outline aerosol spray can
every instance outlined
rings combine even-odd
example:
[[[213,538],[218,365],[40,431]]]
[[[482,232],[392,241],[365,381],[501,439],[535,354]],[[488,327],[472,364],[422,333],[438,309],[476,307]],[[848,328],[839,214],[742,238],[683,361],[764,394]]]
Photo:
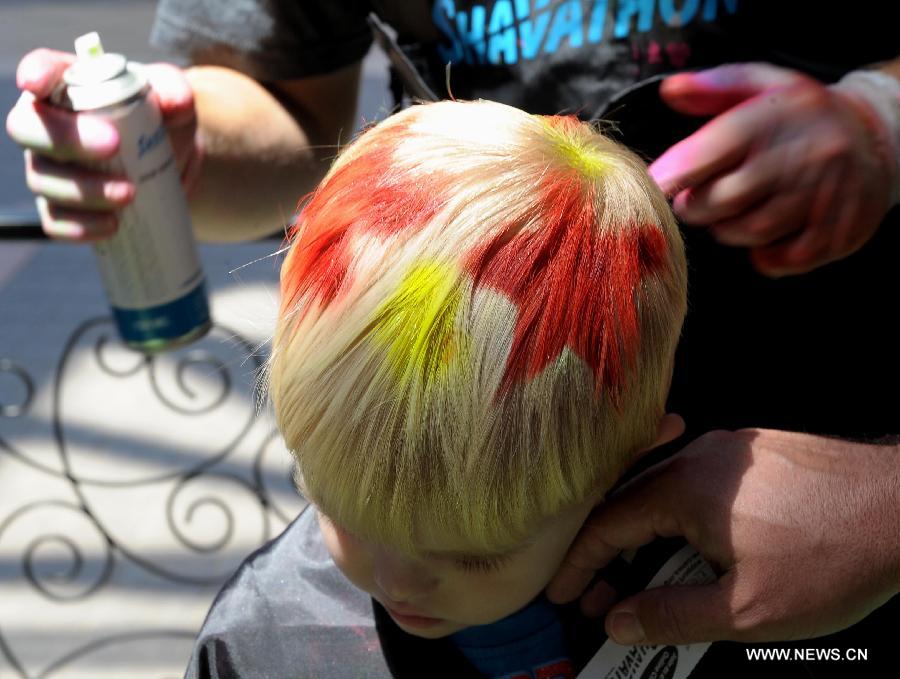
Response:
[[[119,229],[114,237],[94,245],[102,277],[120,335],[128,346],[146,353],[158,352],[188,343],[204,335],[211,326],[204,274],[200,264],[187,205],[174,155],[159,109],[149,97],[149,86],[139,64],[127,61],[123,55],[104,52],[97,33],[89,33],[74,41],[78,60],[63,73],[64,86],[54,97],[55,103],[74,111],[86,111],[105,117],[115,125],[120,135],[120,152],[104,169],[122,172],[136,185],[135,198],[119,213]]]

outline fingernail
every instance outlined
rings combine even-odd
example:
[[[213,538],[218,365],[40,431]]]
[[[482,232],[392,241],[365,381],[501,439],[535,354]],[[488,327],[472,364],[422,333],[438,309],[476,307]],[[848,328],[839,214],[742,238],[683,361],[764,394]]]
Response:
[[[654,164],[649,167],[648,172],[653,180],[654,180],[659,187],[665,191],[668,185],[671,181],[671,172],[661,165]]]
[[[672,194],[677,187],[673,181],[676,174],[676,169],[670,161],[664,159],[663,163],[657,163],[651,166],[649,170],[649,174],[664,194],[668,196]]]
[[[116,130],[108,123],[91,116],[81,115],[77,117],[77,125],[79,137],[84,146],[96,150],[105,151],[115,147],[118,141],[118,136]]]
[[[108,182],[104,188],[104,193],[107,200],[111,202],[118,203],[128,202],[133,196],[133,186],[127,182]]]
[[[645,634],[641,625],[637,618],[634,614],[627,612],[620,612],[613,615],[610,625],[610,629],[611,635],[616,642],[623,645],[628,645],[642,643],[645,639]]]

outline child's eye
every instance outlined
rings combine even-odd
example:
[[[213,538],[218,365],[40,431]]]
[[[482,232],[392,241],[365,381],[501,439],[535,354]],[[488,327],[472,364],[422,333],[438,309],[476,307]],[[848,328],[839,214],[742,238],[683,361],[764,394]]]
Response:
[[[485,559],[463,558],[456,561],[457,565],[467,572],[478,572],[485,573],[499,570],[509,559],[509,557],[496,557],[491,559]]]

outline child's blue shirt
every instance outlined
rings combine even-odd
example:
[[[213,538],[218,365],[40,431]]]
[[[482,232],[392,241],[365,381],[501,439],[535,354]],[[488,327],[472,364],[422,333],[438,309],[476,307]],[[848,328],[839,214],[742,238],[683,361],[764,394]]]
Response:
[[[491,679],[574,679],[575,673],[564,638],[563,629],[553,605],[541,594],[528,605],[509,616],[491,624],[469,627],[450,636],[451,641],[475,667],[481,674]]]

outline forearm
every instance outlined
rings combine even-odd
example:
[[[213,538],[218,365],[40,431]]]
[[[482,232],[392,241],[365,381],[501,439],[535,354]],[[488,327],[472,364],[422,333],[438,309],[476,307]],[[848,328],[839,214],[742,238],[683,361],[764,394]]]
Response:
[[[295,110],[291,112],[278,97],[257,82],[235,71],[217,67],[202,66],[189,69],[186,74],[195,95],[202,155],[199,175],[190,192],[191,211],[197,236],[203,240],[236,241],[262,237],[279,231],[290,219],[300,198],[313,189],[325,172],[340,143],[346,143],[347,137],[324,140],[312,119]],[[344,114],[352,122],[353,110]]]

